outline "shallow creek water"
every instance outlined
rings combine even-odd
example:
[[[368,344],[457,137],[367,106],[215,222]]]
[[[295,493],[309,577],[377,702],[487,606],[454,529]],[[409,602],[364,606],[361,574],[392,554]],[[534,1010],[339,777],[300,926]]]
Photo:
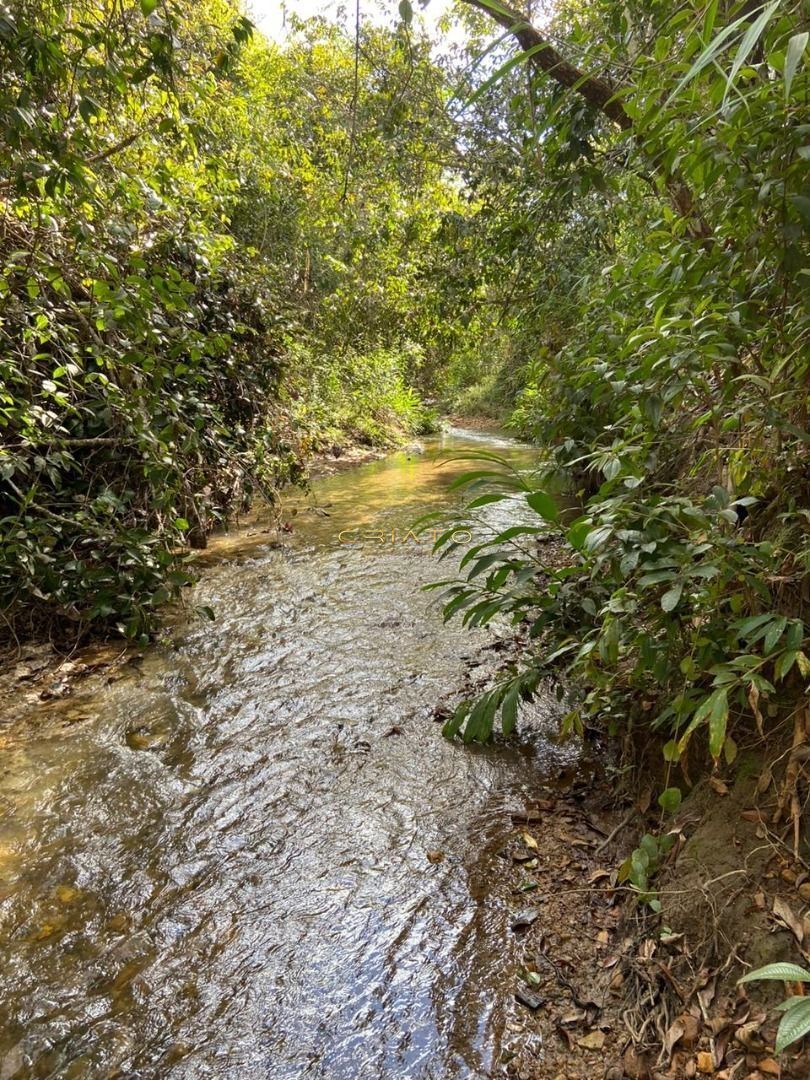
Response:
[[[322,1078],[326,1080],[451,1080],[499,1075],[497,1061],[515,986],[508,906],[498,887],[500,853],[510,833],[509,813],[572,760],[537,724],[514,746],[475,751],[445,742],[432,716],[435,705],[460,690],[467,662],[494,634],[442,627],[436,603],[419,585],[447,574],[423,545],[402,539],[415,516],[447,502],[456,465],[437,467],[449,450],[495,448],[525,464],[527,452],[508,441],[453,430],[427,442],[425,454],[399,453],[316,482],[311,493],[291,496],[294,528],[279,547],[260,519],[213,542],[193,601],[215,608],[216,622],[190,618],[114,682],[76,689],[68,725],[63,704],[43,705],[3,748],[0,760],[0,1080],[22,1077]]]

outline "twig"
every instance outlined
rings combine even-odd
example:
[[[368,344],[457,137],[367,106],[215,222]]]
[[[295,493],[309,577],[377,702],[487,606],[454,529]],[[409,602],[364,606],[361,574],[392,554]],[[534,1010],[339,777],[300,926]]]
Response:
[[[632,820],[636,813],[636,808],[634,805],[628,812],[622,820],[595,849],[595,854],[600,854]]]

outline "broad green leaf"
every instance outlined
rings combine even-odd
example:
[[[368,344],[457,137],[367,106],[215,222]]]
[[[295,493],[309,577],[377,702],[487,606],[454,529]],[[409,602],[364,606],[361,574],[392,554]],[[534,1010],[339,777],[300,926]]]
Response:
[[[670,815],[676,813],[681,804],[682,794],[679,788],[675,787],[669,787],[662,792],[658,799],[658,803],[664,812]]]
[[[519,685],[516,685],[509,690],[504,699],[501,709],[501,714],[502,730],[504,735],[510,735],[514,730],[516,725],[519,701],[520,700]]]
[[[664,612],[672,612],[679,602],[682,594],[682,584],[677,584],[667,591],[661,598],[661,606]]]
[[[476,498],[466,505],[468,510],[475,509],[504,500],[511,497],[508,493],[490,493]]]
[[[465,701],[460,704],[454,711],[450,718],[446,721],[442,728],[442,733],[445,738],[452,739],[457,734],[469,712],[469,703]]]
[[[555,501],[545,491],[537,490],[526,494],[526,500],[529,506],[546,521],[552,522],[556,521],[559,512]]]
[[[793,650],[782,652],[777,659],[775,665],[775,677],[777,681],[782,680],[788,673],[797,659],[799,654],[798,650]]]
[[[592,523],[587,519],[577,519],[570,527],[567,533],[567,539],[569,544],[576,550],[582,550],[586,539],[592,527]]]
[[[712,695],[713,702],[709,716],[709,749],[713,759],[720,756],[726,737],[726,731],[729,708],[726,688],[721,688]]]
[[[781,1053],[788,1046],[810,1033],[810,998],[804,998],[802,1002],[797,1004],[784,1013],[778,1027],[775,1047],[776,1053]]]

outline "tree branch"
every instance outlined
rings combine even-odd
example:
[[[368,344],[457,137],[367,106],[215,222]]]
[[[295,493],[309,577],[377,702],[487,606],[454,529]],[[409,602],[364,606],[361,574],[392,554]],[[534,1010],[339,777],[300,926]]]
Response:
[[[634,133],[636,142],[662,180],[673,206],[686,221],[691,235],[705,241],[711,234],[711,229],[702,217],[689,187],[681,177],[662,168],[659,155],[650,152],[644,145],[643,137],[626,111],[622,99],[616,94],[625,87],[586,73],[567,61],[555,47],[520,13],[498,0],[461,0],[487,15],[512,34],[525,52],[531,52],[527,61],[546,74],[559,85],[578,94],[589,104],[623,130]]]
[[[547,74],[562,87],[574,90],[596,109],[624,130],[633,129],[633,122],[626,112],[620,99],[615,97],[617,88],[605,79],[588,75],[566,60],[548,40],[519,13],[497,0],[464,0],[462,1],[486,14],[512,33],[525,52],[531,51],[530,62]]]
[[[102,161],[125,149],[137,140],[142,133],[138,131],[129,135],[117,143],[87,158],[88,163],[94,164]]]

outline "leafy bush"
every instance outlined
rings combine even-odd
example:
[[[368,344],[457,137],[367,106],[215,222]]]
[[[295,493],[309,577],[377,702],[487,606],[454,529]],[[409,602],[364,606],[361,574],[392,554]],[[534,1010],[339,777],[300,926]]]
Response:
[[[801,57],[807,43],[795,6],[770,7],[754,28],[734,23],[733,33],[679,38],[684,48],[664,70],[671,94],[662,105],[662,66],[686,12],[659,27],[653,62],[637,56],[627,97],[640,146],[652,140],[669,162],[675,159],[700,206],[701,226],[641,196],[636,175],[613,176],[626,197],[615,207],[609,259],[590,259],[572,292],[549,291],[534,313],[566,312],[568,332],[539,356],[516,419],[547,450],[543,470],[533,478],[516,476],[495,459],[468,479],[480,495],[467,509],[506,495],[523,501],[526,524],[486,540],[464,555],[460,578],[447,583],[446,616],[459,613],[470,626],[504,615],[528,627],[533,644],[501,685],[448,726],[470,738],[487,738],[499,709],[505,731],[514,725],[513,705],[551,674],[583,692],[564,725],[580,732],[589,718],[602,718],[615,730],[640,723],[661,734],[666,760],[684,764],[697,735],[713,760],[734,758],[733,720],[745,713],[758,724],[794,704],[810,676],[807,577],[810,566],[807,406],[810,321],[802,284],[807,278],[806,126],[799,119],[809,80]],[[742,59],[727,74],[718,60],[730,40]],[[559,507],[546,490],[562,481],[567,494]],[[455,549],[449,532],[436,545],[445,554]],[[744,66],[755,44],[760,55],[755,68]]]
[[[130,0],[114,5],[27,0],[0,11],[0,390],[0,604],[3,638],[45,631],[72,640],[91,627],[115,627],[134,639],[155,628],[158,609],[191,581],[188,552],[235,508],[301,475],[303,457],[336,441],[390,442],[393,430],[414,431],[427,417],[414,389],[437,334],[429,319],[413,318],[412,286],[430,269],[430,242],[446,206],[459,202],[437,166],[415,164],[408,139],[424,137],[408,118],[430,113],[431,95],[407,93],[417,50],[421,73],[439,89],[426,44],[413,41],[406,58],[396,33],[371,30],[365,45],[391,74],[381,86],[374,63],[363,64],[362,113],[345,109],[355,73],[352,41],[318,20],[281,50],[252,35],[250,24],[231,0]],[[395,102],[402,127],[386,121]]]

